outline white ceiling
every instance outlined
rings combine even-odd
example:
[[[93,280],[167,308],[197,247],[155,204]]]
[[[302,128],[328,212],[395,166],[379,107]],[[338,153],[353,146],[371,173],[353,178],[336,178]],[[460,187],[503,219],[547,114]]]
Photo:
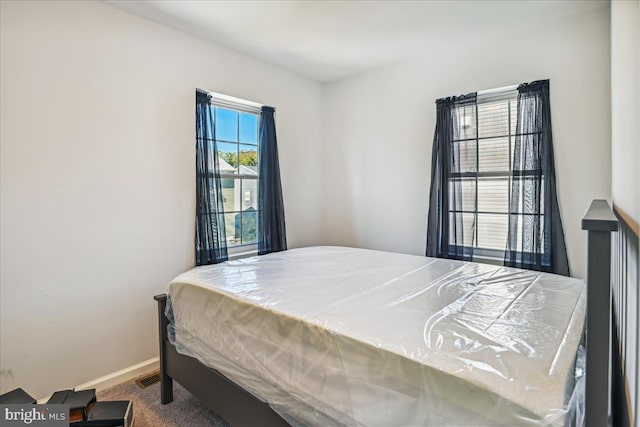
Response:
[[[534,27],[556,19],[586,12],[607,5],[609,0],[534,0],[518,1],[496,0],[424,1],[214,1],[192,0],[103,0],[107,3],[140,16],[277,65],[322,82],[328,82],[418,56],[440,42],[455,43],[470,38],[493,37],[508,33],[515,28]]]

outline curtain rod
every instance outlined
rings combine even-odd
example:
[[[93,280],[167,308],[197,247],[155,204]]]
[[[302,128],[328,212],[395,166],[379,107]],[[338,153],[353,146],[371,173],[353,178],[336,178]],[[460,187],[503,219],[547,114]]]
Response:
[[[227,101],[236,104],[240,104],[259,109],[265,105],[256,102],[223,94],[216,92],[209,91],[198,88],[197,87],[195,91],[206,94],[213,98],[220,100]]]
[[[509,85],[511,86],[499,87],[501,88],[490,89],[482,91],[477,92],[478,97],[479,96],[484,96],[489,95],[500,94],[506,92],[517,90],[518,86],[519,85]]]
[[[445,102],[451,99],[465,99],[472,96],[476,98],[491,99],[491,100],[498,99],[506,95],[510,92],[518,90],[519,85],[511,85],[498,88],[485,90],[483,91],[473,92],[463,95],[456,96],[452,96],[441,98],[436,99],[436,103],[443,101]]]

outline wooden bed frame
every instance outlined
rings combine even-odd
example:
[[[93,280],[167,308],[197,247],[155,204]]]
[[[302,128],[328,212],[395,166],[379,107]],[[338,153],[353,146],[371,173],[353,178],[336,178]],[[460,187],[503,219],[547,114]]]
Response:
[[[637,224],[631,223],[617,211],[617,218],[605,200],[594,200],[582,221],[582,229],[588,231],[588,247],[586,349],[587,353],[586,376],[585,417],[587,427],[603,427],[608,425],[629,427],[634,425],[633,417],[637,412],[629,392],[630,376],[638,376],[638,331],[627,328],[635,319],[629,319],[629,313],[636,313],[635,325],[638,324],[637,312],[638,302],[638,247]],[[233,426],[285,426],[290,425],[268,405],[228,379],[219,372],[204,365],[195,359],[178,353],[168,339],[167,327],[169,322],[165,314],[167,295],[161,294],[154,297],[158,304],[161,382],[161,403],[166,404],[173,400],[173,379],[178,382],[211,409]],[[618,218],[622,225],[621,233],[617,233],[612,275],[611,232],[618,231]],[[636,354],[634,366],[629,366],[628,354]],[[611,365],[612,371],[611,390],[608,373]],[[610,404],[613,412],[610,419],[607,411]],[[609,341],[610,333],[615,343],[610,347]],[[635,286],[635,292],[628,292],[629,286]],[[626,334],[635,333],[635,340]],[[635,295],[635,299],[626,296]]]

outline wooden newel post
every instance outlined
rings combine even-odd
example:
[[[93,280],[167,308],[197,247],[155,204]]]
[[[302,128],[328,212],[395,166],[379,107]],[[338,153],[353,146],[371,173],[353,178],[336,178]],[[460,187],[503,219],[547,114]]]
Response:
[[[587,309],[586,342],[586,361],[585,418],[587,427],[608,427],[610,343],[611,289],[610,283],[611,277],[611,232],[618,230],[618,222],[607,201],[603,200],[593,200],[582,221],[582,229],[588,231]]]

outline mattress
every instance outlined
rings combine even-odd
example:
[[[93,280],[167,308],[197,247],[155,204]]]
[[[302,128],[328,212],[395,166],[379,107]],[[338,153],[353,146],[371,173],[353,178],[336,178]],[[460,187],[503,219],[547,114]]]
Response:
[[[583,280],[549,274],[490,265],[341,247],[309,247],[195,268],[178,276],[169,284],[171,339],[178,352],[197,358],[266,402],[294,425],[458,425],[463,426],[566,425],[571,411],[570,397],[574,387],[575,359],[585,323],[586,288]]]

